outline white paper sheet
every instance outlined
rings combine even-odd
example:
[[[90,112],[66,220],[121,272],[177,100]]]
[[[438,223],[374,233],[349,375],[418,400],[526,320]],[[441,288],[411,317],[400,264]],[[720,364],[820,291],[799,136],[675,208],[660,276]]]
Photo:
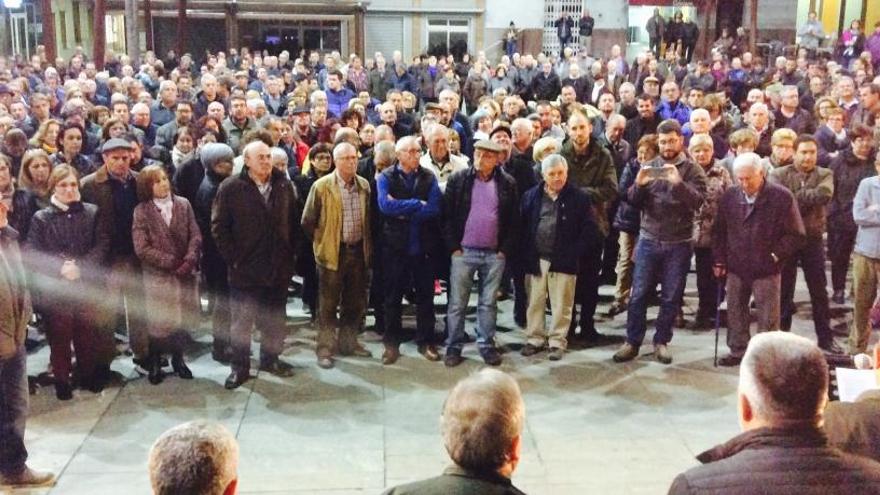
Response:
[[[836,374],[839,398],[841,402],[854,402],[864,391],[879,388],[877,380],[877,374],[875,370],[863,370],[843,368],[836,368]]]

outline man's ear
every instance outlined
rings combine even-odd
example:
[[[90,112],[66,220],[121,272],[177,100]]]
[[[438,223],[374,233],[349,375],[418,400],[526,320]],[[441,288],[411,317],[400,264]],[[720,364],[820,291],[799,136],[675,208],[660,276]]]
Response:
[[[738,410],[740,422],[742,429],[747,430],[746,426],[754,420],[754,410],[747,397],[743,393],[738,393]]]
[[[515,465],[520,460],[521,454],[521,442],[522,438],[521,435],[517,435],[512,441],[508,453],[508,461]]]
[[[237,485],[238,479],[236,478],[229,483],[223,493],[223,495],[235,495],[237,490]]]

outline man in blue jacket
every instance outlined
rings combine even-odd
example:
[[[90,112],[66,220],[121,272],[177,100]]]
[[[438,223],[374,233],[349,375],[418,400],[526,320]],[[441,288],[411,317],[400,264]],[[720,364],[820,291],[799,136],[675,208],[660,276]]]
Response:
[[[383,364],[392,365],[400,356],[399,345],[403,339],[401,319],[401,299],[411,282],[414,290],[417,315],[416,343],[421,354],[430,361],[438,361],[440,357],[432,340],[435,321],[433,302],[434,261],[436,255],[435,248],[442,245],[438,220],[440,213],[442,197],[436,176],[432,171],[420,166],[421,148],[418,138],[406,135],[397,142],[395,150],[397,154],[398,163],[384,170],[376,180],[378,205],[383,218],[383,259],[385,290],[384,310],[385,322]]]
[[[326,92],[328,103],[328,113],[335,118],[339,118],[344,111],[348,108],[349,101],[356,96],[354,92],[342,83],[343,76],[339,70],[332,70],[327,75],[326,88]]]
[[[525,192],[521,201],[521,224],[524,229],[521,249],[523,265],[526,272],[526,287],[528,294],[527,324],[526,328],[527,342],[521,352],[525,356],[531,356],[541,351],[549,339],[549,360],[561,360],[567,345],[567,334],[571,322],[579,260],[591,249],[597,250],[602,238],[598,230],[592,211],[590,199],[586,192],[568,184],[568,163],[562,155],[555,154],[547,157],[541,163],[542,182]],[[545,327],[546,300],[549,294],[552,312],[549,336]]]

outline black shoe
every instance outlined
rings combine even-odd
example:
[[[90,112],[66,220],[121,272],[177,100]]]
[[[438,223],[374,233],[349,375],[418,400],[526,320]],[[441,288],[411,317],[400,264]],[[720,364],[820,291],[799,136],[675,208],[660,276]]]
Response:
[[[742,360],[742,357],[739,357],[729,354],[718,359],[718,365],[721,366],[728,367],[739,366]]]
[[[267,372],[273,375],[284,378],[293,376],[293,366],[276,358],[270,361],[262,361],[259,370],[262,371]]]
[[[832,295],[831,300],[834,304],[841,305],[845,304],[845,294],[843,290],[835,290]]]
[[[160,384],[164,379],[164,374],[162,368],[160,364],[160,360],[158,354],[157,356],[148,358],[149,362],[148,373],[148,380],[151,384],[156,385]]]
[[[593,328],[589,328],[587,329],[582,329],[576,340],[578,342],[587,347],[596,347],[605,346],[621,342],[623,339],[619,337],[610,336],[600,333]]]
[[[819,343],[819,347],[826,353],[831,354],[845,354],[845,351],[841,347],[836,344],[833,339],[825,342]]]
[[[714,326],[713,320],[707,317],[697,316],[695,320],[687,325],[687,329],[694,330],[705,330],[712,329]]]
[[[171,363],[173,369],[176,374],[182,379],[188,380],[193,379],[193,375],[191,371],[186,364],[181,354],[176,354],[172,356]]]
[[[444,358],[444,363],[446,367],[454,367],[460,365],[464,360],[460,353],[453,352],[447,351],[447,352]]]
[[[212,359],[219,363],[224,364],[229,364],[232,359],[232,352],[227,342],[219,341],[215,341],[212,348]]]
[[[61,381],[56,381],[55,386],[56,399],[63,401],[71,400],[73,397],[72,387],[69,382]]]
[[[244,372],[232,371],[226,380],[224,385],[227,390],[233,390],[239,387],[246,382],[249,378],[249,372]]]
[[[93,376],[88,378],[82,379],[80,381],[80,388],[91,392],[97,394],[102,392],[104,388],[104,385],[102,381]]]
[[[499,366],[502,362],[502,358],[499,352],[494,348],[489,348],[481,353],[484,361],[487,365],[494,366]]]

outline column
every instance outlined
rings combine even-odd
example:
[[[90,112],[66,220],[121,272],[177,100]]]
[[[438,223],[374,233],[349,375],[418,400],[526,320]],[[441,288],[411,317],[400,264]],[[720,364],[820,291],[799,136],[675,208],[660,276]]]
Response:
[[[92,57],[98,70],[103,70],[104,64],[106,41],[105,12],[105,0],[95,0],[93,14],[93,42]]]
[[[44,45],[46,58],[49,64],[54,64],[57,53],[55,30],[54,13],[52,9],[52,4],[51,0],[41,0],[40,5],[41,9],[42,27],[42,44]]]

